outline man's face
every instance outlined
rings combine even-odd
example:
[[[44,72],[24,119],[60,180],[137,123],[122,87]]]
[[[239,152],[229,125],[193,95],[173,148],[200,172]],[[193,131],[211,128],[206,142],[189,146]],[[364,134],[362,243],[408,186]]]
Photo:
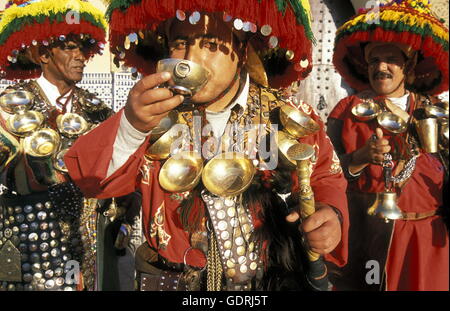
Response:
[[[394,97],[399,97],[404,95],[405,89],[405,56],[399,48],[393,45],[382,45],[374,48],[369,52],[368,61],[368,71],[370,84],[373,90],[379,95]]]
[[[81,44],[74,41],[67,41],[66,43],[60,46],[51,48],[49,52],[47,67],[48,65],[48,72],[52,75],[54,79],[67,81],[70,84],[79,82],[82,78],[86,60]]]
[[[169,54],[171,58],[176,58],[190,60],[200,65],[209,71],[210,77],[207,84],[196,94],[192,98],[192,102],[203,103],[207,103],[217,98],[232,82],[238,69],[239,55],[236,40],[233,40],[233,35],[231,29],[226,26],[222,20],[203,14],[201,19],[197,24],[193,25],[187,21],[181,22],[177,20],[172,23],[169,36]]]

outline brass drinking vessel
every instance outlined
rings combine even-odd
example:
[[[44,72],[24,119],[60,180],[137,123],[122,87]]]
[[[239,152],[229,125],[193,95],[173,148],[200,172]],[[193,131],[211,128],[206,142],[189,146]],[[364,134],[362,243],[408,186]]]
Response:
[[[438,152],[438,120],[435,118],[428,118],[421,120],[416,120],[415,123],[421,146],[427,153],[434,153]]]
[[[157,126],[153,128],[150,132],[150,142],[152,143],[159,139],[163,134],[164,134],[171,129],[170,128],[176,124],[178,120],[178,111],[174,110],[173,110],[169,112],[167,116],[162,119],[161,120]]]
[[[169,158],[173,144],[183,136],[184,134],[181,127],[174,126],[153,143],[151,143],[145,155],[145,156],[151,160],[163,160]]]
[[[351,111],[354,116],[359,120],[362,121],[367,121],[371,120],[375,118],[381,113],[381,109],[379,105],[373,102],[370,102],[366,101],[353,107]]]
[[[69,138],[75,138],[85,133],[89,129],[89,125],[87,121],[81,116],[75,113],[66,113],[57,117],[56,122],[59,132],[63,135]]]
[[[34,132],[29,136],[25,137],[23,141],[23,145],[25,153],[33,157],[37,158],[41,158],[50,156],[54,154],[58,149],[60,142],[60,138],[59,134],[55,131],[49,128],[45,128]]]
[[[182,151],[167,160],[160,169],[159,176],[159,182],[162,188],[170,192],[182,192],[192,190],[197,185],[200,180],[203,168],[203,160],[198,153],[190,151]]]
[[[22,137],[26,136],[35,131],[39,129],[43,124],[45,118],[44,118],[43,114],[37,111],[22,111],[19,113],[17,113],[9,117],[6,121],[6,126],[8,130],[18,136]]]
[[[6,112],[10,114],[20,113],[29,110],[33,104],[34,95],[30,92],[23,90],[6,90],[0,98],[0,107]]]
[[[434,118],[432,117],[439,118],[447,118],[449,117],[448,110],[447,111],[443,108],[436,105],[426,105],[424,108],[426,116],[429,118]]]
[[[200,65],[185,59],[168,58],[158,61],[156,69],[157,72],[169,72],[171,75],[171,79],[167,83],[167,87],[175,93],[188,97],[192,97],[193,96],[206,85],[210,75],[208,71]]]
[[[287,104],[280,107],[280,120],[286,131],[295,138],[300,138],[308,136],[313,134],[317,132],[320,128],[318,124],[311,118],[297,109],[290,105]]]
[[[381,126],[384,131],[390,133],[399,134],[405,132],[407,129],[407,123],[401,118],[393,113],[389,112],[383,112],[377,116],[377,120],[379,125]]]
[[[251,160],[246,158],[244,154],[236,152],[226,152],[217,155],[207,162],[202,173],[202,180],[205,187],[212,193],[218,196],[227,197],[234,197],[244,192],[250,185],[253,179],[256,170]]]

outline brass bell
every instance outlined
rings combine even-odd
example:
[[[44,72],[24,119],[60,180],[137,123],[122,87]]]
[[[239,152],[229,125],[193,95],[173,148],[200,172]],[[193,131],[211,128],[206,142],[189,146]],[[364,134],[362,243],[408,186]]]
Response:
[[[380,192],[382,193],[377,193],[375,202],[369,208],[367,212],[370,215],[374,215],[384,219],[387,224],[391,220],[402,219],[403,217],[402,211],[398,208],[397,203],[397,196],[395,192]]]

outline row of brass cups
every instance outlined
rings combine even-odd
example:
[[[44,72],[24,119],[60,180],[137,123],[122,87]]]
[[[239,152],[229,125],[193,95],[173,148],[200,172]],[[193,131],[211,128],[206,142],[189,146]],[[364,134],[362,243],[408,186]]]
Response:
[[[449,136],[448,119],[449,115],[448,104],[442,102],[442,106],[432,105],[428,105],[423,108],[423,112],[424,118],[418,120],[415,119],[414,124],[418,134],[422,149],[429,153],[434,153],[438,152],[440,136],[444,145],[448,145]],[[399,134],[405,132],[407,129],[407,123],[401,118],[393,113],[389,112],[383,111],[377,103],[367,101],[352,107],[352,113],[358,120],[367,121],[377,118],[378,123],[386,133],[386,130],[388,134]]]
[[[73,113],[66,113],[57,117],[56,121],[59,133],[56,131],[50,128],[45,127],[45,118],[41,112],[30,110],[33,105],[33,94],[25,90],[10,90],[0,97],[0,107],[7,113],[12,115],[6,121],[6,126],[9,131],[18,136],[23,138],[22,145],[25,153],[34,160],[46,160],[52,158],[54,168],[62,172],[68,172],[63,160],[68,148],[60,149],[61,139],[59,134],[60,133],[71,140],[83,134],[89,129],[89,124],[84,118],[77,114]]]
[[[201,180],[207,190],[218,196],[231,197],[239,195],[249,187],[253,179],[256,169],[252,161],[242,153],[229,151],[217,155],[208,161],[205,165],[201,155],[193,151],[182,151],[170,156],[172,144],[181,137],[182,133],[173,129],[178,119],[178,112],[172,111],[151,133],[150,141],[152,142],[147,151],[146,156],[151,160],[166,160],[159,173],[159,181],[162,188],[170,192],[182,192],[192,190]],[[292,146],[300,144],[297,139],[316,133],[319,129],[319,125],[308,116],[290,105],[286,104],[280,107],[279,114],[283,129],[277,133],[278,152],[281,164],[291,169],[296,169],[296,160],[288,157],[288,151]]]

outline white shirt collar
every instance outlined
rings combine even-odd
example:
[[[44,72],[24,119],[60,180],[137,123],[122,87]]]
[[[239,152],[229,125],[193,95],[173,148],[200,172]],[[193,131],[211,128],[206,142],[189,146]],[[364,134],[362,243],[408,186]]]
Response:
[[[389,100],[394,104],[403,110],[406,111],[408,106],[408,98],[410,94],[407,90],[405,94],[405,95],[395,98],[388,97]]]
[[[45,78],[43,74],[41,74],[41,75],[36,81],[39,85],[47,97],[51,104],[61,110],[61,106],[57,103],[57,100],[61,95],[57,87],[48,80]],[[72,92],[68,92],[63,98],[62,96],[62,102],[64,102],[71,93]],[[67,105],[66,109],[68,112],[71,111],[71,100]]]
[[[218,112],[213,112],[206,109],[205,111],[207,120],[212,127],[215,137],[219,137],[222,136],[225,130],[226,126],[231,114],[231,110],[237,105],[239,105],[245,110],[247,106],[247,100],[249,92],[249,87],[250,83],[248,74],[246,74],[246,81],[243,88],[238,96],[235,100],[222,111]]]

